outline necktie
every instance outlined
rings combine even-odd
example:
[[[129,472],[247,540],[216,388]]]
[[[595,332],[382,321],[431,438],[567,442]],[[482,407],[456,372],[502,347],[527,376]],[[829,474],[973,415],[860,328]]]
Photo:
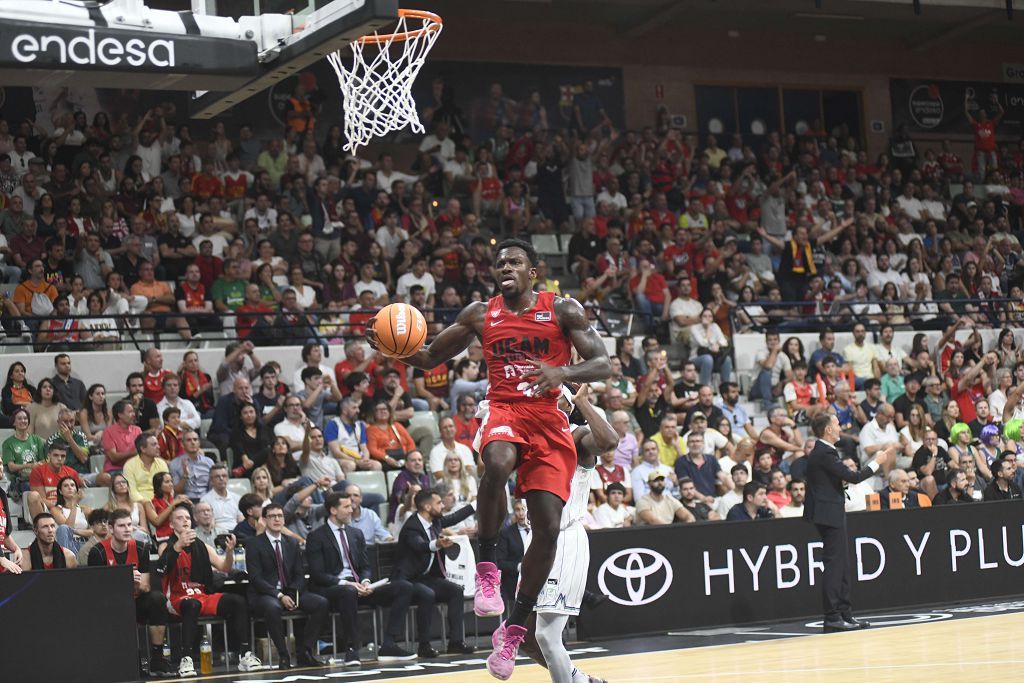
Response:
[[[442,577],[447,578],[444,561],[444,555],[441,547],[439,545],[435,554],[435,561]],[[431,539],[436,541],[438,537],[437,531],[433,525],[430,528]]]
[[[274,540],[275,548],[275,556],[281,591],[287,587],[287,580],[285,575],[281,545],[281,540]]]
[[[344,558],[350,568],[354,581],[358,583],[361,580],[354,564],[351,559],[349,547],[343,527],[338,529],[341,546]]]

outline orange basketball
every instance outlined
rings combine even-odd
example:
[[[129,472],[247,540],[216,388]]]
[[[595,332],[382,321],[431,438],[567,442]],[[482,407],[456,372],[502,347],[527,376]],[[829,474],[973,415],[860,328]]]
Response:
[[[405,358],[417,352],[423,346],[427,333],[427,326],[424,316],[414,307],[405,303],[395,303],[384,307],[376,314],[374,326],[379,349],[386,356],[397,358]]]

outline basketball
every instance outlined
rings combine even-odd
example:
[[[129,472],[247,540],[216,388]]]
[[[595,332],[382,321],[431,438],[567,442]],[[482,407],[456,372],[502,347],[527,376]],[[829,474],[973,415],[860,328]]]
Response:
[[[376,333],[378,347],[384,355],[395,358],[405,358],[415,353],[423,346],[427,332],[426,320],[420,311],[406,303],[395,303],[384,307],[375,316],[374,329]]]

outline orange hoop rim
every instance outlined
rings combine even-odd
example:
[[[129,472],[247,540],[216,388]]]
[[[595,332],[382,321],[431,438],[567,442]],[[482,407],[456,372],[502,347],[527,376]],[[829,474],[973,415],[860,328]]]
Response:
[[[409,9],[398,9],[398,18],[406,18],[421,19],[428,22],[423,28],[402,32],[383,34],[374,34],[361,37],[354,42],[361,44],[377,44],[406,41],[411,39],[418,38],[427,33],[440,31],[443,26],[443,19],[438,15],[429,11]]]

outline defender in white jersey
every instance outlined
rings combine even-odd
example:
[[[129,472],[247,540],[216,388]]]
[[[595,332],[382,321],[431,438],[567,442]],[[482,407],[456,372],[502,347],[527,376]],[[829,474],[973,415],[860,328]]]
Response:
[[[591,476],[599,454],[615,448],[618,444],[618,435],[611,426],[591,404],[588,398],[589,388],[585,383],[571,399],[563,389],[563,394],[570,404],[568,412],[572,412],[573,404],[588,424],[574,429],[573,436],[578,458],[568,500],[563,508],[555,559],[548,579],[538,598],[533,614],[527,623],[528,635],[521,648],[522,652],[549,671],[552,683],[603,683],[598,679],[579,671],[574,667],[562,641],[562,635],[569,617],[579,615],[589,571],[589,542],[582,521],[586,513],[589,498]],[[503,623],[491,638],[496,651],[502,647]]]

